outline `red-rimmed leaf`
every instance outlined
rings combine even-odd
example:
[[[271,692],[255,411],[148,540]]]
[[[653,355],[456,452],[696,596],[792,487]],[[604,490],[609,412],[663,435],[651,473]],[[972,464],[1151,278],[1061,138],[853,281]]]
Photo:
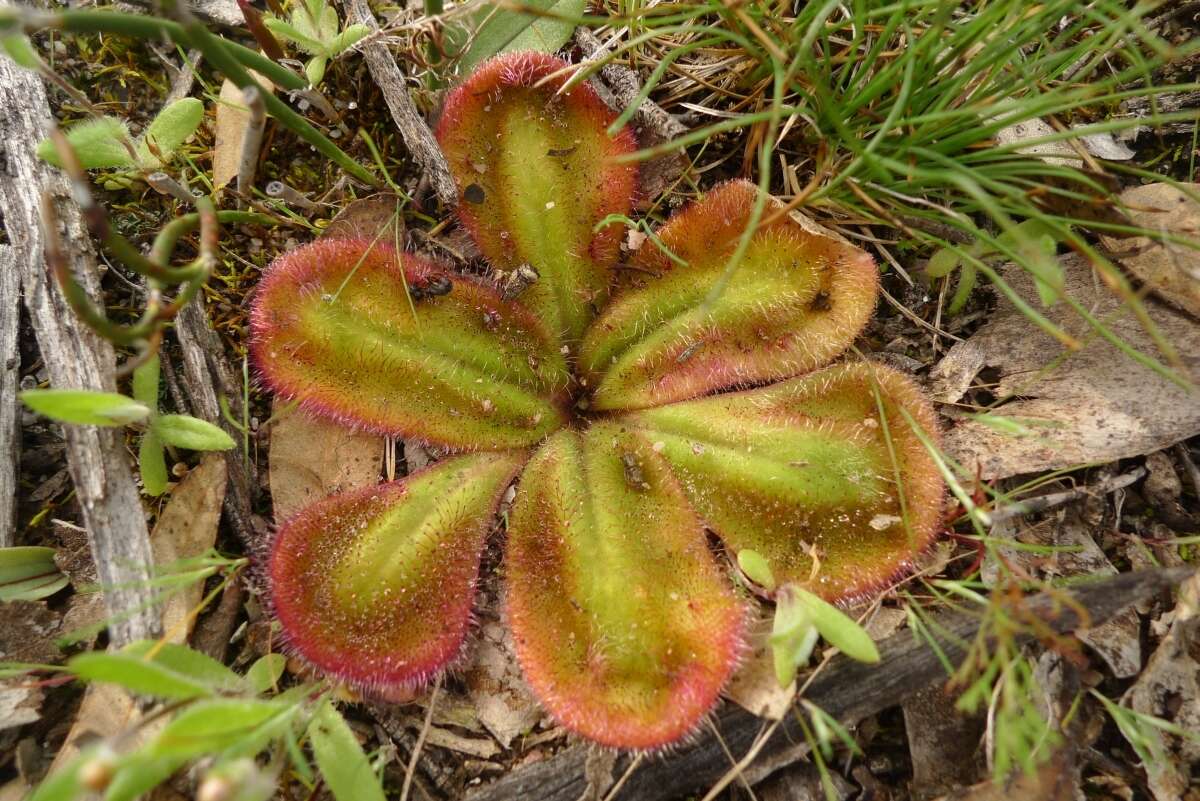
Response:
[[[344,239],[315,242],[278,258],[263,277],[252,310],[251,349],[266,383],[283,398],[300,398],[302,408],[352,426],[467,449],[502,449],[532,445],[560,426],[563,419],[560,407],[568,381],[564,359],[546,328],[523,306],[502,299],[496,290],[432,261],[363,240]]]
[[[386,694],[424,681],[459,655],[469,623],[480,556],[501,495],[527,456],[522,451],[454,456],[405,479],[331,497],[310,506],[282,525],[272,544],[268,569],[272,604],[290,648],[321,670],[343,681]]]
[[[757,188],[738,180],[715,188],[699,201],[670,219],[657,233],[664,245],[688,266],[679,266],[657,248],[645,244],[637,253],[636,285],[620,292],[588,330],[579,358],[586,382],[593,387],[592,408],[607,410],[643,408],[695,397],[720,389],[748,386],[795,376],[827,364],[849,346],[875,309],[878,273],[870,256],[859,249],[807,231],[787,216],[757,229],[744,256],[721,295],[710,302],[709,293],[722,276],[750,219]],[[769,202],[763,220],[773,215],[779,204]]]
[[[649,749],[669,744],[693,729],[716,700],[735,663],[742,641],[744,609],[709,551],[703,529],[670,470],[645,437],[602,422],[584,433],[561,431],[543,445],[524,472],[510,517],[506,565],[508,615],[523,672],[538,699],[564,726],[608,746]]]
[[[914,558],[934,541],[941,521],[944,489],[938,469],[902,412],[906,412],[933,441],[937,438],[936,416],[915,385],[900,373],[873,363],[850,363],[763,388],[716,396],[628,414],[622,419],[640,430],[673,466],[693,506],[733,552],[750,549],[766,558],[776,584],[797,583],[833,602],[876,591],[911,568]],[[812,546],[821,561],[813,574]]]
[[[593,228],[609,214],[628,214],[635,189],[636,168],[614,163],[614,157],[635,150],[635,141],[628,129],[611,138],[605,130],[616,117],[586,83],[560,94],[559,90],[569,76],[547,77],[569,65],[546,54],[526,52],[500,56],[485,63],[449,95],[436,133],[459,188],[459,217],[495,270],[509,273],[530,264],[541,277],[522,292],[523,301],[569,342],[579,339],[587,323],[607,298],[622,228],[616,224],[596,233]]]

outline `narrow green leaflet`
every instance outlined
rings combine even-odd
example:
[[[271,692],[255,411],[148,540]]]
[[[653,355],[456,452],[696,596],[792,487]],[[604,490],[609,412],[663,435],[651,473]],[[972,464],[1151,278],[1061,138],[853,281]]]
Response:
[[[239,691],[245,689],[245,683],[242,677],[220,662],[207,655],[186,646],[149,640],[142,640],[131,643],[121,649],[120,653],[146,659],[208,686],[215,690]]]
[[[227,450],[234,447],[236,443],[225,431],[215,425],[188,415],[168,414],[155,417],[152,426],[153,432],[166,443],[174,446],[197,451],[214,451]]]
[[[52,547],[20,546],[0,549],[0,602],[20,600],[35,600],[49,596],[67,585],[70,579],[59,571],[53,560],[55,552]]]
[[[42,61],[29,40],[25,35],[19,33],[0,36],[0,49],[19,66],[29,70],[38,71],[41,67]]]
[[[254,662],[248,670],[245,677],[246,681],[256,693],[263,693],[275,687],[285,669],[287,660],[284,655],[277,653],[271,653],[265,655]]]
[[[160,382],[160,358],[156,355],[139,366],[133,371],[132,380],[133,399],[151,409],[158,409],[158,393]]]
[[[476,18],[480,23],[472,38],[469,46],[458,62],[459,74],[468,75],[481,63],[498,54],[510,50],[509,44],[523,36],[535,23],[544,19],[548,22],[556,21],[486,3],[480,9]],[[564,4],[571,5],[578,0],[530,0],[522,5],[545,12]],[[563,45],[572,32],[568,31],[561,44],[544,52],[553,52]],[[539,49],[536,42],[530,42],[529,49]],[[552,39],[547,35],[547,42]]]
[[[329,701],[325,700],[317,709],[309,729],[309,733],[316,762],[325,781],[337,801],[387,801],[378,780],[352,731]]]
[[[756,551],[749,549],[743,549],[737,553],[738,564],[742,571],[748,578],[769,591],[775,589],[775,579],[770,568],[768,560]]]
[[[145,419],[152,411],[146,406],[122,394],[85,390],[49,389],[22,391],[19,396],[23,403],[33,411],[60,422],[111,427],[122,426]]]
[[[88,652],[75,657],[68,664],[68,668],[80,678],[89,681],[104,681],[117,684],[135,693],[176,700],[195,698],[211,694],[212,688],[208,683],[173,670],[162,664],[145,660],[138,656],[127,653]]]
[[[186,758],[223,753],[252,755],[263,749],[274,738],[282,735],[298,709],[297,705],[264,700],[229,698],[219,698],[197,702],[178,714],[163,730],[149,751],[155,755]]]
[[[527,27],[505,45],[499,52],[503,53],[525,51],[535,51],[549,53],[555,53],[571,39],[577,24],[573,21],[551,17],[533,17]],[[580,17],[586,12],[586,0],[557,0],[547,11],[565,17]]]
[[[135,801],[165,781],[185,763],[187,759],[174,755],[163,756],[138,752],[123,758],[110,784],[106,789],[103,797],[104,801]]]
[[[153,497],[159,496],[166,490],[169,479],[164,455],[163,444],[153,430],[148,430],[143,433],[139,446],[138,465],[144,488],[147,494]]]
[[[792,588],[791,592],[795,594],[796,600],[823,638],[836,647],[849,657],[858,661],[873,663],[880,661],[880,655],[874,642],[867,633],[859,624],[832,605],[818,596],[801,588]]]
[[[777,681],[781,687],[786,687],[793,681],[798,670],[807,664],[820,634],[803,606],[796,601],[789,588],[789,592],[781,592],[778,597],[772,633],[769,639]]]
[[[93,758],[98,748],[94,747],[85,750],[61,768],[52,772],[24,801],[75,801],[83,795],[84,789],[80,780],[80,770],[84,763]]]

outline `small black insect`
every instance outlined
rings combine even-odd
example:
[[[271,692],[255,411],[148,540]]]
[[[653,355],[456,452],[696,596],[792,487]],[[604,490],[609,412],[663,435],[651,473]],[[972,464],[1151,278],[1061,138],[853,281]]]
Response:
[[[814,311],[826,311],[830,310],[832,305],[829,291],[822,289],[816,295],[810,303],[810,309]]]
[[[453,284],[449,277],[442,275],[435,275],[419,283],[414,283],[409,285],[410,298],[414,301],[419,301],[427,298],[448,295],[452,290]]]

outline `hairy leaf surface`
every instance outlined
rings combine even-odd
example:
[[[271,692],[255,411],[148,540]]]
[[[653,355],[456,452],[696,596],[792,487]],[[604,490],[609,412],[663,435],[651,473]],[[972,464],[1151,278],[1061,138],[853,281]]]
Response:
[[[361,240],[320,240],[277,259],[263,279],[252,312],[252,351],[267,384],[284,398],[301,398],[301,406],[320,415],[380,433],[413,437],[459,449],[502,449],[532,445],[561,425],[560,403],[568,381],[564,359],[544,326],[523,306],[502,299],[497,291],[432,261]]]
[[[607,299],[622,229],[614,225],[594,233],[593,228],[609,214],[628,214],[635,188],[636,168],[612,162],[615,156],[632,151],[636,144],[627,129],[610,138],[605,129],[616,118],[586,83],[559,95],[567,74],[536,84],[568,64],[548,55],[527,52],[502,56],[488,61],[448,97],[437,135],[460,190],[458,215],[496,271],[508,273],[528,264],[541,276],[522,293],[522,300],[568,343],[579,339],[595,312]]]
[[[669,468],[644,437],[612,424],[598,423],[582,434],[568,429],[544,443],[523,475],[510,519],[507,560],[508,612],[522,669],[537,697],[565,726],[597,742],[615,747],[652,748],[670,743],[694,728],[713,703],[733,668],[741,642],[744,609],[708,549],[704,531]]]
[[[750,549],[766,558],[777,584],[798,583],[830,601],[852,598],[880,588],[910,568],[914,558],[934,540],[942,513],[943,485],[935,465],[900,409],[904,410],[934,439],[938,431],[933,411],[910,380],[894,370],[872,363],[851,363],[766,387],[632,413],[622,418],[645,432],[676,472],[691,504],[734,552]],[[813,573],[812,547],[821,562]]]
[[[700,201],[670,219],[657,233],[665,246],[688,265],[681,267],[656,247],[642,246],[636,258],[638,285],[620,291],[587,333],[579,360],[588,385],[595,387],[592,403],[599,410],[643,408],[695,397],[721,389],[747,386],[799,375],[828,363],[848,347],[870,317],[876,303],[877,277],[873,260],[864,251],[807,231],[787,217],[757,229],[743,258],[719,297],[710,298],[749,222],[757,188],[741,180],[716,187]],[[764,221],[774,213],[778,204],[768,203]]]
[[[281,527],[272,545],[268,570],[272,603],[289,645],[308,661],[337,679],[386,694],[426,680],[458,655],[468,628],[480,556],[502,493],[526,458],[523,452],[470,454],[451,458],[401,480],[331,497],[308,507]]]

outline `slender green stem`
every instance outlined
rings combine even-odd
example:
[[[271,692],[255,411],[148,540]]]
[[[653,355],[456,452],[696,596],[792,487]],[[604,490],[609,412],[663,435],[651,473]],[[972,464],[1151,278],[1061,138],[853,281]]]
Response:
[[[201,51],[211,64],[242,89],[253,86],[258,89],[269,114],[355,178],[373,187],[382,187],[383,183],[368,170],[353,159],[334,143],[272,93],[264,90],[226,47],[224,41],[214,35],[201,23],[193,18],[180,24],[191,46]]]
[[[32,17],[38,27],[55,27],[66,31],[78,33],[112,33],[148,40],[161,39],[164,35],[179,45],[188,46],[191,41],[180,24],[171,20],[159,17],[109,11],[75,10],[66,10],[49,15]],[[277,85],[289,90],[305,89],[308,84],[304,78],[257,52],[233,41],[221,39],[221,43],[240,64],[261,74]]]

